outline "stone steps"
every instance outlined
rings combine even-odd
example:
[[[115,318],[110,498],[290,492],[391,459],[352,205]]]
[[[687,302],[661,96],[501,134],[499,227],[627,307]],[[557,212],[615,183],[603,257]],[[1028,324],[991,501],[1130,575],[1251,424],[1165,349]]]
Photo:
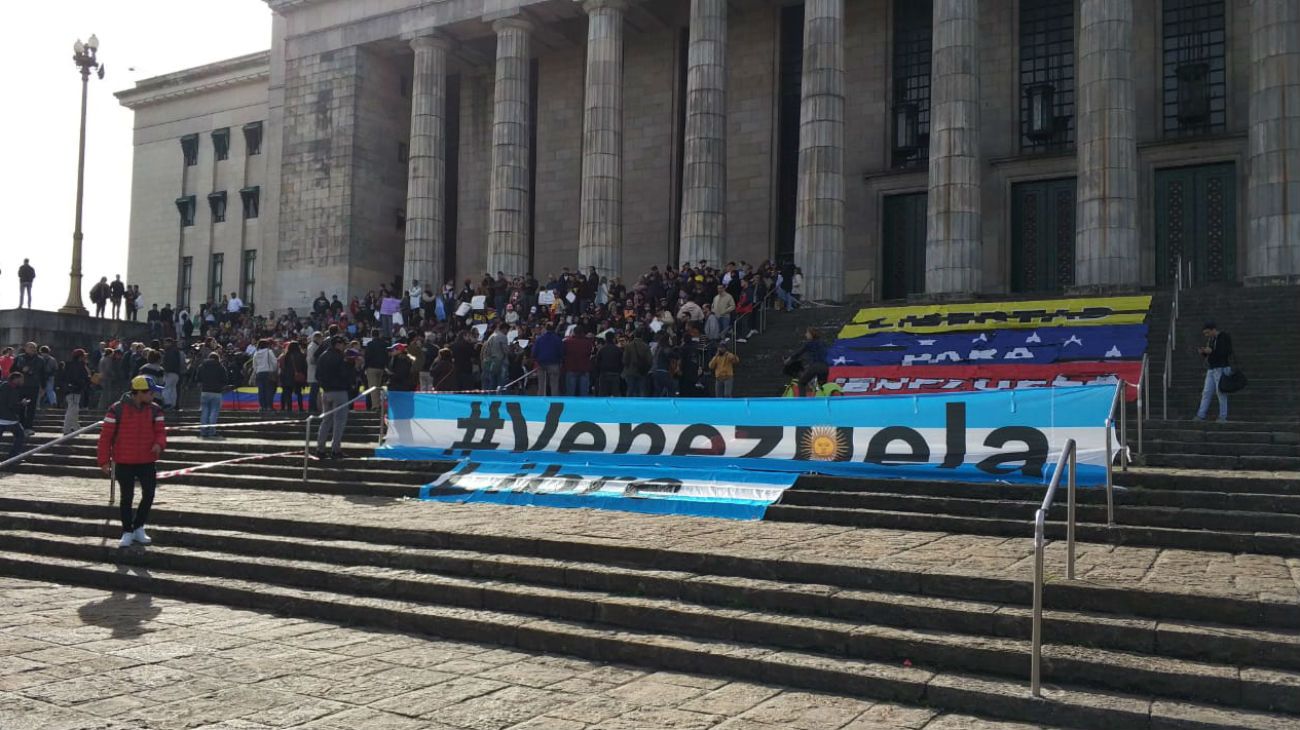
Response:
[[[229,531],[173,529],[175,513],[159,510],[155,548],[120,551],[84,539],[106,529],[92,518],[53,517],[47,512],[5,514],[0,536],[0,570],[10,574],[223,603],[598,659],[743,678],[999,716],[1009,720],[1080,727],[1152,727],[1151,712],[1169,722],[1201,718],[1187,727],[1285,727],[1297,717],[1263,712],[1297,713],[1300,698],[1290,692],[1300,639],[1296,631],[1186,623],[1172,618],[1139,622],[1129,613],[1098,617],[1072,610],[1048,612],[1048,643],[1045,664],[1051,702],[1029,701],[1026,687],[1028,614],[1023,591],[996,591],[997,581],[983,581],[976,592],[999,593],[997,602],[846,589],[839,585],[735,580],[736,561],[714,561],[733,569],[721,574],[675,574],[658,566],[610,566],[602,549],[584,561],[500,554],[507,542],[479,540],[458,550],[397,548],[372,531],[366,543],[249,534],[271,525],[230,520]],[[1115,604],[1111,591],[1051,585],[1049,605]],[[1147,610],[1197,609],[1180,597],[1147,602]],[[642,563],[677,562],[658,550]],[[334,531],[337,525],[313,525],[314,530]]]

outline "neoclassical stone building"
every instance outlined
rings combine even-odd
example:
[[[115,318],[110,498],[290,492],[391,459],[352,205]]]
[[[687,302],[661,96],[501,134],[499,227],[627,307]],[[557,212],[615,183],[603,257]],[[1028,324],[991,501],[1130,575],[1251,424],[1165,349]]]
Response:
[[[809,297],[832,300],[863,293],[882,298],[1147,286],[1169,282],[1180,256],[1196,280],[1263,282],[1300,279],[1300,1],[1279,0],[267,0],[274,13],[271,51],[141,82],[118,97],[137,113],[129,278],[192,305],[233,290],[263,310],[304,304],[320,290],[346,296],[401,276],[424,281],[588,267],[625,278],[670,261],[792,259],[803,269]]]

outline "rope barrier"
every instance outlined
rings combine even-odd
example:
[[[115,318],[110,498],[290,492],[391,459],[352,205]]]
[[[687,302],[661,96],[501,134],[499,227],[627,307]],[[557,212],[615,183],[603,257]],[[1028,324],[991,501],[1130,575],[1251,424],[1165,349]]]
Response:
[[[190,467],[160,473],[155,477],[159,480],[192,474],[196,472],[222,466],[288,456],[297,456],[297,451],[272,454],[263,454],[241,457],[222,461],[205,463]]]

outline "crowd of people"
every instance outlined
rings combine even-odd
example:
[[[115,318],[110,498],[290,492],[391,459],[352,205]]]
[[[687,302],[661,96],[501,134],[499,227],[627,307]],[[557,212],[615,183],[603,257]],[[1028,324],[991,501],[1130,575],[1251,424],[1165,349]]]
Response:
[[[279,409],[320,412],[371,387],[448,392],[497,391],[575,396],[732,396],[739,360],[734,347],[756,331],[760,309],[799,307],[802,275],[794,266],[750,265],[742,261],[715,268],[704,264],[654,267],[633,282],[565,269],[542,280],[530,275],[510,278],[501,273],[436,288],[415,281],[403,291],[397,281],[346,301],[320,291],[307,312],[254,313],[234,293],[202,306],[193,318],[187,309],[155,305],[148,311],[149,342],[106,341],[59,356],[35,342],[0,350],[0,433],[15,432],[14,452],[33,428],[38,408],[63,408],[63,433],[75,430],[83,406],[102,410],[117,402],[138,376],[147,376],[160,387],[159,407],[179,411],[184,388],[199,391],[200,424],[215,424],[226,392],[255,386],[259,410]],[[125,303],[127,320],[137,318],[139,287],[103,278],[91,289],[98,316],[109,303],[114,318]],[[219,438],[215,428],[200,432],[203,438]]]

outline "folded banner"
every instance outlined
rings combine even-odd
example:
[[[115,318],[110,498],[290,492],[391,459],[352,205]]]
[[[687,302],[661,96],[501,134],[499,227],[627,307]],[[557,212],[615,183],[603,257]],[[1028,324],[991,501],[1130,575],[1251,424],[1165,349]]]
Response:
[[[739,519],[761,519],[767,507],[778,499],[783,491],[794,484],[798,474],[730,469],[717,471],[668,469],[653,467],[619,467],[532,462],[520,464],[466,460],[421,490],[421,499],[440,501],[490,503],[568,508],[592,508],[655,514],[682,514]]]
[[[257,387],[240,387],[224,391],[222,395],[221,410],[260,410],[258,391]],[[281,410],[281,397],[282,389],[278,387],[274,391],[273,410]],[[351,410],[365,411],[367,403],[363,400],[355,404]],[[306,403],[309,390],[308,386],[303,386],[303,399]]]
[[[1022,329],[1055,326],[1082,326],[1143,324],[1151,302],[1151,296],[1129,296],[1122,297],[1067,299],[1006,302],[982,302],[958,304],[862,309],[838,334],[839,339],[847,339],[883,332],[929,333],[994,329]]]
[[[1007,365],[1003,364],[912,367],[902,366],[859,366],[831,367],[830,373],[831,380],[840,384],[847,395],[896,395],[900,393],[939,393],[1057,388],[1081,386],[1109,386],[1112,390],[1121,380],[1136,384],[1141,374],[1141,362],[1122,361],[1118,362],[1076,362],[1045,365]],[[1125,399],[1136,400],[1136,388],[1128,387]]]
[[[1147,325],[1103,326],[1090,327],[1052,327],[1033,329],[1014,329],[947,334],[884,333],[834,341],[828,349],[828,362],[833,366],[852,365],[897,365],[910,366],[972,363],[977,364],[1047,364],[1072,361],[1140,360],[1147,348]]]
[[[1115,387],[1088,387],[930,395],[884,396],[867,400],[831,398],[783,399],[627,399],[559,398],[390,393],[389,428],[379,457],[419,460],[471,459],[475,462],[573,464],[600,466],[706,469],[732,466],[756,470],[864,476],[1043,482],[1066,439],[1075,438],[1079,448],[1081,484],[1104,482],[1105,425]]]

